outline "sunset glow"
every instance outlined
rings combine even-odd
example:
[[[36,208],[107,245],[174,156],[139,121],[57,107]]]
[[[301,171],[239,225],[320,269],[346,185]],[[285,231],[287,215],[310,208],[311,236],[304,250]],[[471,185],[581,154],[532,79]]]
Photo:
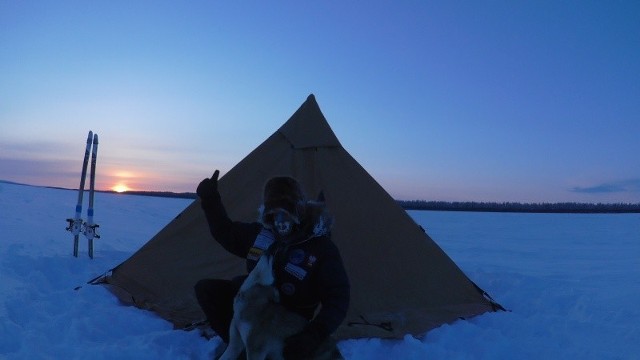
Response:
[[[124,184],[120,183],[112,187],[112,190],[119,193],[121,193],[131,190]]]

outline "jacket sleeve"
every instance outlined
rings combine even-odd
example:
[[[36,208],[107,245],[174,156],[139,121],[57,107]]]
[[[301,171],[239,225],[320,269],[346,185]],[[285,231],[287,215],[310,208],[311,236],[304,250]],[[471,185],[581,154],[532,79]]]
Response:
[[[246,258],[247,254],[257,235],[261,231],[261,226],[258,222],[252,223],[234,222],[228,216],[221,199],[220,194],[214,196],[201,199],[201,206],[205,214],[211,234],[218,243],[225,249],[231,253],[240,257]]]
[[[321,337],[326,337],[335,332],[345,318],[348,310],[350,299],[350,285],[346,271],[344,267],[342,259],[338,249],[333,242],[328,241],[327,251],[318,272],[318,280],[321,308],[315,318],[310,322],[309,326],[316,329]]]

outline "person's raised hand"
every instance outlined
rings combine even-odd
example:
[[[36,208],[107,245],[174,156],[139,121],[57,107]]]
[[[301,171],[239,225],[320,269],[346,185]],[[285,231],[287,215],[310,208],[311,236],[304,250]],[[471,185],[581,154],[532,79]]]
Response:
[[[208,199],[213,198],[218,195],[218,182],[219,170],[215,170],[211,178],[206,178],[201,181],[198,186],[196,192],[198,196],[202,199]]]

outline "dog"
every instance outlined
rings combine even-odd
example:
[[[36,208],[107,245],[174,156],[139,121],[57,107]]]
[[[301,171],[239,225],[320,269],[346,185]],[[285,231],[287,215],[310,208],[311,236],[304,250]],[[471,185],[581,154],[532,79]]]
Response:
[[[284,342],[286,338],[297,333],[303,329],[308,322],[305,318],[288,310],[279,303],[279,293],[274,285],[273,266],[273,256],[266,251],[260,258],[257,264],[245,280],[234,300],[234,313],[230,327],[230,339],[229,344],[219,360],[236,360],[245,351],[247,360],[278,360],[283,359],[283,352]],[[329,337],[320,347],[311,359],[316,360],[333,360],[344,359],[337,348],[335,340]]]

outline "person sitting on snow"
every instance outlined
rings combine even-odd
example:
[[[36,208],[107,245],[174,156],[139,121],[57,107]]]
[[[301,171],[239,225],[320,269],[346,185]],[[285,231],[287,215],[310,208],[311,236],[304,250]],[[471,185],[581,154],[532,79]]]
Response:
[[[248,273],[252,270],[262,253],[274,243],[279,249],[275,257],[273,268],[276,286],[279,291],[282,305],[309,320],[308,325],[299,333],[292,336],[285,341],[284,354],[285,359],[299,359],[312,355],[321,343],[336,330],[346,316],[350,298],[350,284],[338,249],[329,237],[333,218],[326,212],[323,202],[306,201],[303,191],[297,180],[286,176],[270,178],[265,185],[258,221],[250,223],[234,222],[228,216],[218,191],[218,169],[211,178],[205,179],[196,187],[212,236],[229,252],[246,259]],[[202,279],[195,286],[196,297],[212,328],[225,343],[229,343],[229,329],[233,314],[233,300],[247,275],[242,275],[231,280],[215,279]]]

